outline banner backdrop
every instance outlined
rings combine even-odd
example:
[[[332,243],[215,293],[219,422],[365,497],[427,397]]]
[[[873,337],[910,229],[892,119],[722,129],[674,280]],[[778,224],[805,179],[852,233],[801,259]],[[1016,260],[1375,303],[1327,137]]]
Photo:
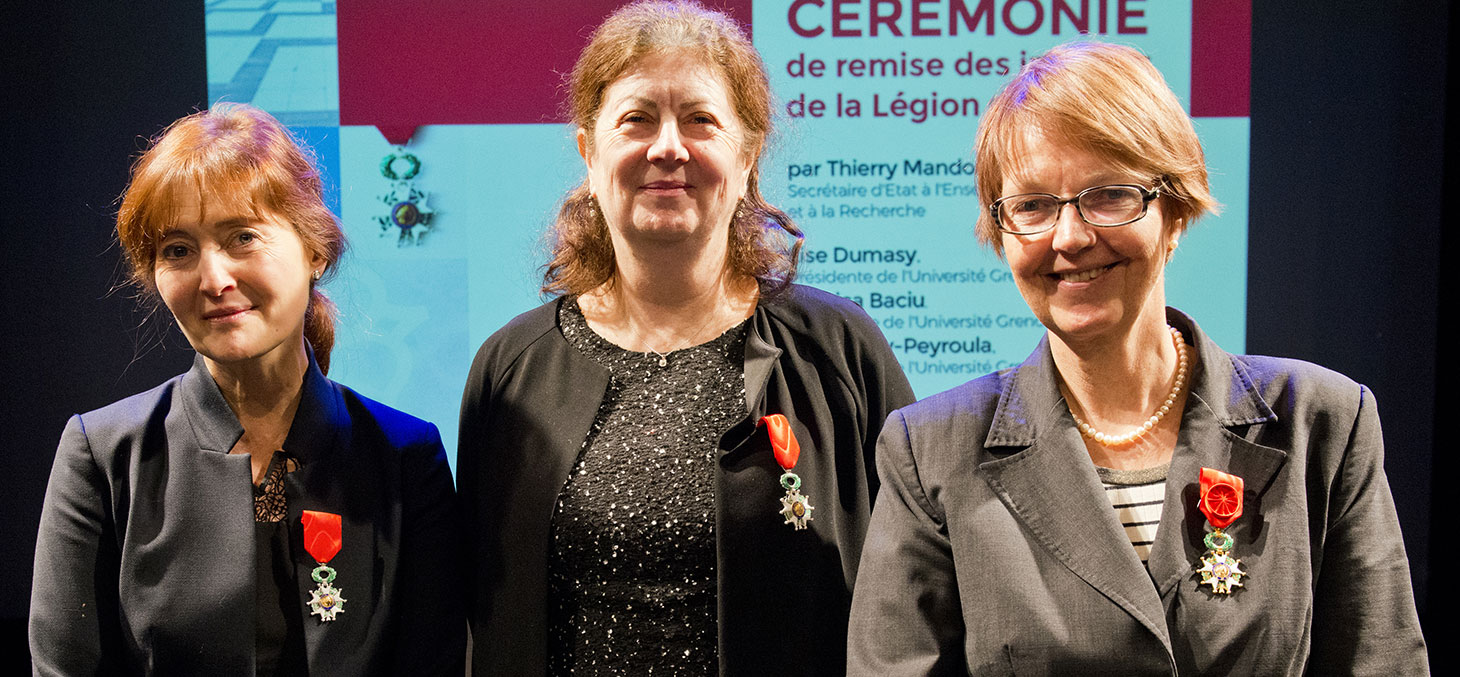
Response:
[[[1196,119],[1221,212],[1190,229],[1167,272],[1168,303],[1190,312],[1227,351],[1244,350],[1249,128],[1248,107],[1250,0],[761,0],[712,3],[748,25],[768,70],[781,115],[761,179],[768,198],[791,214],[807,233],[799,281],[854,299],[878,322],[920,397],[1024,360],[1043,330],[1018,295],[1004,263],[977,243],[972,230],[977,213],[971,145],[982,109],[1024,61],[1054,45],[1082,37],[1133,45],[1149,56]],[[583,165],[561,111],[565,76],[591,31],[619,2],[553,3],[451,0],[422,3],[358,0],[345,3],[215,0],[206,4],[209,98],[254,103],[279,117],[315,149],[353,250],[329,291],[342,310],[331,376],[362,393],[438,424],[454,463],[457,407],[475,347],[513,316],[538,304],[544,233],[561,195],[583,178]]]

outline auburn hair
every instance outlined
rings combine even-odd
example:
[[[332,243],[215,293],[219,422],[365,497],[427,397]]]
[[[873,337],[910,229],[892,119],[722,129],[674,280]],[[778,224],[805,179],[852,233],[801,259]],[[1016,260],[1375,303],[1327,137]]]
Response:
[[[333,275],[348,243],[337,219],[324,203],[323,183],[311,152],[271,115],[251,105],[220,102],[209,109],[178,119],[155,138],[135,162],[117,216],[117,236],[128,264],[130,281],[152,300],[157,300],[155,275],[158,241],[183,215],[179,207],[190,193],[202,205],[204,194],[256,217],[268,212],[292,225],[307,251],[326,262],[323,277],[311,284],[310,298],[303,329],[322,371],[327,373],[334,340],[335,306],[318,286]]]

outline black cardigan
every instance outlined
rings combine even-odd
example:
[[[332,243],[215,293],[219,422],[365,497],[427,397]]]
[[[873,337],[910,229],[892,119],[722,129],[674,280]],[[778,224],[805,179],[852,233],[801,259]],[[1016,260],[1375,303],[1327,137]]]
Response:
[[[244,432],[199,356],[191,370],[151,390],[69,420],[58,450],[42,513],[30,614],[30,641],[36,674],[254,674],[255,524],[249,456],[227,453]],[[465,652],[464,613],[459,604],[459,562],[451,478],[438,432],[433,425],[371,401],[323,377],[311,357],[299,405],[283,448],[300,461],[300,470],[285,476],[289,522],[296,528],[305,508],[341,514],[343,549],[330,562],[346,603],[332,623],[307,614],[313,562],[293,527],[294,561],[310,674],[460,674]]]
[[[869,317],[852,302],[811,288],[794,286],[778,298],[759,304],[751,320],[745,348],[746,417],[721,437],[718,474],[715,480],[720,673],[727,674],[843,675],[845,667],[847,617],[863,539],[878,485],[873,458],[876,440],[888,412],[912,402],[913,393],[888,344]],[[474,361],[462,403],[458,480],[468,534],[476,540],[468,548],[471,596],[467,610],[474,637],[473,669],[479,674],[544,674],[546,667],[546,565],[553,508],[610,383],[608,372],[566,342],[557,324],[559,299],[519,316],[484,342]],[[786,414],[803,451],[795,470],[816,512],[806,531],[795,531],[780,514],[780,470],[759,419],[769,413]]]

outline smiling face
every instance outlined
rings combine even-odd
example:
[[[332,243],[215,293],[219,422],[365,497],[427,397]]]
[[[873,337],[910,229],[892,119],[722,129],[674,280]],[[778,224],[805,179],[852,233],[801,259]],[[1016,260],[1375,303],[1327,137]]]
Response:
[[[1164,322],[1164,268],[1175,231],[1163,218],[1162,199],[1151,202],[1145,217],[1127,225],[1102,229],[1083,222],[1074,204],[1064,205],[1053,229],[1034,235],[1001,234],[1002,244],[1017,285],[1033,313],[1054,334],[1067,344],[1125,338],[1142,322]],[[1117,169],[1086,150],[1032,128],[1024,134],[1018,167],[1007,174],[999,194],[1048,193],[1067,198],[1093,186],[1116,184],[1152,185],[1152,177],[1134,176]]]
[[[579,129],[578,147],[587,164],[589,185],[606,222],[616,250],[648,243],[696,243],[724,248],[728,237],[728,227],[738,201],[745,195],[753,154],[744,151],[742,127],[731,102],[727,85],[717,69],[683,52],[649,54],[606,89],[593,130]]]
[[[178,200],[178,222],[161,234],[157,241],[154,280],[157,290],[193,348],[213,363],[232,365],[253,360],[271,361],[302,349],[303,326],[314,272],[324,267],[324,260],[308,251],[294,228],[279,217],[266,213],[255,216],[248,207],[206,195],[200,198],[189,191]]]

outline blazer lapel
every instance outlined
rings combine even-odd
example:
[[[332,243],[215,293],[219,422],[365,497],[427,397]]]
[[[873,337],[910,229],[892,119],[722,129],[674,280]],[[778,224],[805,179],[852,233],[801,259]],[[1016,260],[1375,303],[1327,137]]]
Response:
[[[231,665],[253,671],[255,616],[252,611],[255,600],[255,527],[249,456],[228,454],[244,432],[209,371],[202,355],[197,355],[192,369],[182,377],[172,403],[183,415],[166,417],[167,455],[156,468],[162,483],[139,483],[138,490],[157,489],[158,495],[136,495],[132,504],[133,532],[139,519],[160,531],[140,540],[148,546],[130,546],[133,567],[168,581],[191,581],[158,587],[156,595],[174,620],[182,618],[195,625],[189,632],[210,638],[209,659],[213,665]],[[218,609],[243,610],[247,613],[225,613]]]
[[[193,437],[200,450],[227,454],[243,435],[244,430],[220,390],[207,368],[205,359],[201,354],[197,354],[192,368],[183,377],[179,386],[182,406]],[[181,439],[173,444],[182,444]]]
[[[984,446],[991,448],[1028,448],[978,466],[981,474],[1008,509],[1026,525],[1035,539],[1060,563],[1136,618],[1170,650],[1163,605],[1108,501],[1066,404],[1058,390],[1053,362],[1045,340],[1007,383]]]
[[[319,371],[310,352],[310,366],[303,385],[301,401],[283,448],[300,462],[299,470],[286,476],[286,492],[290,500],[288,516],[300,610],[303,620],[306,653],[312,670],[354,671],[355,659],[365,660],[370,652],[361,651],[360,643],[370,635],[371,625],[378,622],[374,614],[381,574],[375,523],[379,518],[379,497],[385,495],[378,478],[356,470],[375,465],[351,463],[350,417],[339,392]],[[326,563],[337,572],[332,583],[345,601],[332,622],[313,614],[309,602],[318,585],[311,575],[319,563],[304,547],[301,519],[304,509],[341,515],[341,550]]]
[[[1205,466],[1241,477],[1244,483],[1244,514],[1228,530],[1239,544],[1253,544],[1262,534],[1262,496],[1286,461],[1287,452],[1250,442],[1233,430],[1277,420],[1277,415],[1262,398],[1243,367],[1218,346],[1187,317],[1171,309],[1167,319],[1194,339],[1199,358],[1177,445],[1168,473],[1165,507],[1148,563],[1150,572],[1163,598],[1184,580],[1192,579],[1195,562],[1205,554],[1206,517],[1199,511],[1199,472]]]

